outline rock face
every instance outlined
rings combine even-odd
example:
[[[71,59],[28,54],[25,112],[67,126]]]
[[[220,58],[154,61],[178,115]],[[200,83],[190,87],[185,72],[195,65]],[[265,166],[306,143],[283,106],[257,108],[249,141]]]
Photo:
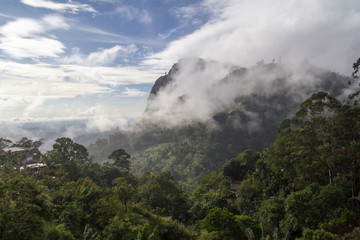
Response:
[[[164,76],[159,77],[155,82],[151,90],[150,95],[151,96],[156,96],[159,91],[163,88],[167,86],[172,80],[173,79],[173,75],[178,71],[178,64],[174,64],[168,73]]]
[[[211,62],[200,58],[198,59],[190,59],[192,60],[185,59],[179,60],[179,62],[174,64],[167,74],[158,78],[155,82],[150,92],[149,99],[150,100],[155,96],[156,96],[161,89],[164,88],[170,83],[174,80],[174,76],[180,69],[181,62],[191,61],[195,63],[197,69],[201,70],[205,68],[206,66],[206,62]]]
[[[151,102],[157,95],[159,91],[164,88],[170,83],[173,81],[173,77],[176,73],[178,70],[178,64],[174,64],[168,73],[168,74],[165,75],[158,78],[155,82],[150,92],[147,102],[147,106],[145,112],[146,112],[150,111],[149,106],[149,102]]]

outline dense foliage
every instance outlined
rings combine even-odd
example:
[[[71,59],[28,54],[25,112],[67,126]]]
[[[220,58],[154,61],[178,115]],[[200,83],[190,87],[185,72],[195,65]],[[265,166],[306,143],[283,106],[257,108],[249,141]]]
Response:
[[[341,102],[325,92],[318,92],[302,103],[299,110],[294,117],[283,121],[279,128],[279,133],[273,147],[266,148],[260,155],[249,150],[226,163],[222,169],[204,178],[199,186],[192,194],[194,202],[190,211],[199,219],[208,217],[214,207],[221,207],[229,210],[234,214],[246,215],[257,221],[261,228],[262,238],[267,239],[353,239],[359,238],[359,184],[360,176],[359,172],[360,148],[360,108],[356,101],[358,93],[352,94],[348,100]],[[229,192],[228,182],[240,181],[241,183],[235,192]]]
[[[130,155],[120,148],[111,154],[107,163],[102,165],[93,163],[85,147],[67,138],[59,138],[53,146],[53,150],[49,151],[42,156],[41,160],[48,165],[44,168],[20,167],[16,154],[3,156],[0,171],[0,239],[47,239],[51,240],[66,239],[117,239],[196,239],[196,232],[182,225],[188,220],[187,211],[187,195],[171,175],[165,172],[159,175],[147,174],[140,178],[135,177],[128,172]],[[16,145],[5,139],[1,140],[9,145]]]

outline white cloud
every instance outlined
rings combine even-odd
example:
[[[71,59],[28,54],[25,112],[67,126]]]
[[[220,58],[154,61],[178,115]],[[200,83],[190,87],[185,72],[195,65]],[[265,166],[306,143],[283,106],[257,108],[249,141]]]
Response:
[[[171,126],[181,125],[189,123],[193,121],[206,121],[210,119],[216,111],[222,109],[231,102],[238,93],[239,88],[243,87],[240,83],[235,84],[231,83],[221,84],[221,80],[229,73],[233,66],[216,62],[207,62],[199,63],[197,59],[187,59],[178,63],[179,70],[173,75],[174,81],[161,90],[154,99],[149,102],[148,109],[150,109],[149,116],[143,116],[151,119],[162,120]]]
[[[0,49],[6,54],[16,59],[33,58],[57,57],[64,52],[65,46],[59,41],[53,37],[46,36],[47,32],[56,29],[62,29],[66,30],[70,27],[63,18],[57,15],[48,15],[39,20],[23,18],[17,19],[15,21],[11,21],[0,27]]]
[[[16,19],[16,17],[14,17],[14,16],[2,13],[0,13],[0,17],[14,19]]]
[[[86,125],[86,130],[90,132],[103,132],[118,128],[123,128],[127,126],[128,126],[129,120],[124,115],[120,114],[110,114],[103,110],[106,109],[106,106],[100,105],[96,105],[82,112],[81,115],[82,115],[89,119]]]
[[[95,13],[97,12],[93,7],[88,4],[83,4],[76,2],[71,1],[71,0],[66,3],[59,3],[48,0],[21,0],[22,3],[33,7],[40,8],[45,8],[56,11],[61,12],[75,13],[74,14],[81,12],[88,12]]]
[[[32,64],[18,63],[0,60],[0,77],[3,81],[1,90],[6,95],[5,85],[9,88],[18,89],[18,94],[20,95],[25,94],[34,95],[34,92],[27,90],[31,87],[27,83],[35,84],[34,89],[48,83],[55,87],[51,88],[45,88],[47,94],[57,96],[62,96],[62,94],[54,94],[57,92],[62,90],[70,96],[86,94],[87,88],[89,94],[94,93],[98,93],[96,89],[86,87],[86,84],[93,84],[110,85],[114,86],[123,85],[134,84],[151,83],[158,77],[159,73],[155,71],[133,67],[123,67],[119,66],[115,67],[103,67],[85,66],[66,64],[54,65],[37,63],[39,64]],[[64,87],[60,86],[64,83]],[[84,87],[80,84],[85,84]]]
[[[74,81],[83,82],[91,82],[100,84],[117,86],[120,85],[136,84],[149,83],[153,83],[155,79],[159,76],[159,72],[155,70],[143,69],[136,67],[123,67],[119,66],[113,67],[93,67],[89,66],[69,65],[59,65],[58,67],[62,74],[60,75],[64,78],[69,78]]]
[[[69,29],[70,26],[68,24],[63,17],[62,17],[58,15],[45,15],[42,20],[45,25],[47,29],[47,30],[56,29]]]
[[[143,45],[155,47],[160,48],[164,47],[164,42],[157,39],[147,38],[141,38],[130,36],[128,36],[117,33],[106,31],[102,29],[87,25],[83,25],[79,23],[76,23],[71,26],[73,31],[80,31],[88,34],[86,41],[90,42],[105,43],[117,44],[124,45],[130,45],[134,44],[139,45]]]
[[[165,33],[161,33],[158,35],[161,40],[167,39],[168,38],[174,33],[180,29],[183,28],[183,25],[177,27],[172,29],[171,29]]]
[[[170,9],[170,13],[174,15],[176,17],[183,21],[185,19],[191,19],[195,17],[197,15],[204,9],[202,8],[201,8],[200,4],[191,4],[191,5],[175,8]]]
[[[148,58],[144,63],[166,69],[180,58],[199,57],[232,63],[238,65],[247,66],[252,65],[263,58],[267,62],[282,55],[283,62],[292,63],[297,63],[306,58],[311,62],[319,66],[347,73],[351,71],[352,62],[357,58],[360,51],[360,34],[358,30],[360,26],[360,3],[356,0],[341,1],[333,0],[320,0],[316,1],[310,0],[299,1],[295,0],[278,0],[274,1],[260,0],[246,0],[242,1],[234,0],[225,1],[205,0],[202,4],[213,11],[211,20],[197,31],[169,44],[166,49]]]
[[[4,35],[6,37],[29,37],[34,35],[37,34],[45,32],[45,28],[41,23],[41,21],[37,21],[32,19],[22,18],[21,18],[14,21],[9,22],[4,25],[0,28],[0,34]]]
[[[133,44],[126,46],[121,46],[117,45],[111,48],[107,49],[102,49],[96,52],[92,52],[87,56],[85,56],[79,52],[81,51],[77,48],[73,48],[73,54],[68,57],[63,58],[62,62],[67,63],[73,63],[81,65],[96,66],[101,66],[110,64],[121,54],[126,57],[127,55],[135,53],[139,49]]]
[[[79,96],[98,94],[107,94],[113,91],[110,88],[92,83],[79,83],[55,81],[48,81],[45,79],[17,79],[15,78],[10,81],[3,81],[1,85],[0,94],[2,98],[0,101],[0,109],[1,115],[0,120],[9,120],[15,118],[21,120],[29,120],[40,117],[47,118],[67,116],[72,115],[64,110],[73,110],[69,107],[63,109],[61,107],[47,108],[46,105],[47,101],[52,100],[59,100],[68,98],[75,98]],[[75,115],[76,111],[71,114]]]
[[[31,102],[26,108],[22,114],[22,117],[28,118],[34,110],[35,110],[44,103],[45,99],[42,97],[40,91],[38,95],[33,97]]]
[[[179,20],[180,24],[176,27],[167,31],[167,32],[159,34],[159,39],[163,40],[166,39],[176,32],[189,26],[193,26],[197,25],[200,26],[203,22],[207,15],[211,15],[213,11],[213,9],[209,8],[206,6],[201,2],[199,2],[199,3],[187,5],[182,7],[172,8],[169,10],[170,14],[174,16]]]
[[[120,15],[123,19],[130,21],[139,21],[139,22],[144,24],[148,24],[152,22],[152,18],[150,14],[147,10],[143,9],[139,9],[132,6],[120,6],[115,9],[115,13]]]
[[[120,93],[128,97],[142,97],[148,95],[148,93],[146,92],[144,92],[134,88],[129,88],[127,87],[124,92]]]
[[[4,39],[0,45],[0,49],[10,56],[17,59],[30,58],[54,57],[56,57],[65,51],[62,50],[66,47],[62,43],[56,40],[47,38],[28,39],[24,38],[8,38]]]
[[[128,125],[129,123],[127,119],[122,117],[117,117],[111,116],[108,114],[99,114],[94,117],[89,119],[88,124],[87,122],[86,129],[90,132],[104,132],[112,130],[118,128],[122,128]]]
[[[121,46],[116,46],[114,47],[109,49],[105,49],[100,51],[91,53],[87,58],[88,62],[92,65],[99,65],[97,64],[104,65],[109,64],[113,62],[117,56],[120,50],[121,52],[122,48]]]
[[[111,3],[115,3],[119,1],[120,0],[90,0],[90,2],[100,2]]]

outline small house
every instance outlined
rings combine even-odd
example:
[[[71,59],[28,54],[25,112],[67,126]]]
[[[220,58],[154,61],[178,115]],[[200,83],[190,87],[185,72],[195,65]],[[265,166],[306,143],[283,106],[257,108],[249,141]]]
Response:
[[[8,148],[3,148],[0,153],[0,160],[1,158],[2,160],[6,153],[9,153],[15,156],[19,156],[20,157],[19,161],[19,165],[25,165],[29,163],[33,162],[33,157],[32,150],[31,148],[17,147],[6,147]]]

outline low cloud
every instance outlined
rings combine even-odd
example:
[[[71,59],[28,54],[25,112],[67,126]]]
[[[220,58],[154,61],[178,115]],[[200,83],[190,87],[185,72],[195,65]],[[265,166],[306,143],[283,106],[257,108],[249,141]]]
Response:
[[[94,117],[89,119],[86,125],[86,128],[88,132],[108,132],[115,129],[124,129],[127,127],[129,123],[129,119],[126,118],[122,116],[111,116],[108,114],[99,114]]]
[[[227,64],[199,59],[182,59],[176,66],[171,74],[172,81],[160,90],[155,97],[151,97],[147,109],[146,113],[142,118],[147,121],[159,121],[164,123],[167,127],[181,126],[198,122],[206,122],[211,123],[215,114],[234,108],[235,99],[241,97],[245,98],[250,96],[249,100],[254,102],[255,105],[262,106],[268,102],[255,102],[261,99],[265,99],[270,96],[278,96],[279,93],[285,95],[288,102],[279,102],[280,106],[272,106],[265,111],[271,111],[277,107],[284,109],[288,104],[295,111],[299,104],[314,92],[322,90],[326,87],[330,89],[335,87],[340,97],[344,94],[346,83],[342,82],[333,81],[324,85],[325,80],[329,81],[332,76],[324,70],[312,66],[307,63],[303,63],[297,66],[275,63],[266,64],[260,63],[255,67],[247,69],[238,67],[231,64]],[[236,108],[241,109],[242,113],[249,121],[251,130],[257,130],[260,120],[258,110],[248,109],[239,101]],[[234,119],[234,124],[240,126],[240,120]],[[274,113],[267,113],[274,116]]]
[[[157,120],[164,120],[171,125],[180,125],[197,121],[203,122],[211,118],[217,105],[222,103],[211,100],[211,92],[219,80],[223,79],[230,70],[232,66],[216,62],[207,62],[205,66],[199,66],[196,59],[188,59],[181,61],[178,65],[179,70],[174,76],[174,81],[160,92],[158,94],[154,100],[149,102],[150,118]],[[228,90],[232,89],[225,89],[224,95],[229,95]],[[214,99],[216,99],[216,95],[214,95]]]

